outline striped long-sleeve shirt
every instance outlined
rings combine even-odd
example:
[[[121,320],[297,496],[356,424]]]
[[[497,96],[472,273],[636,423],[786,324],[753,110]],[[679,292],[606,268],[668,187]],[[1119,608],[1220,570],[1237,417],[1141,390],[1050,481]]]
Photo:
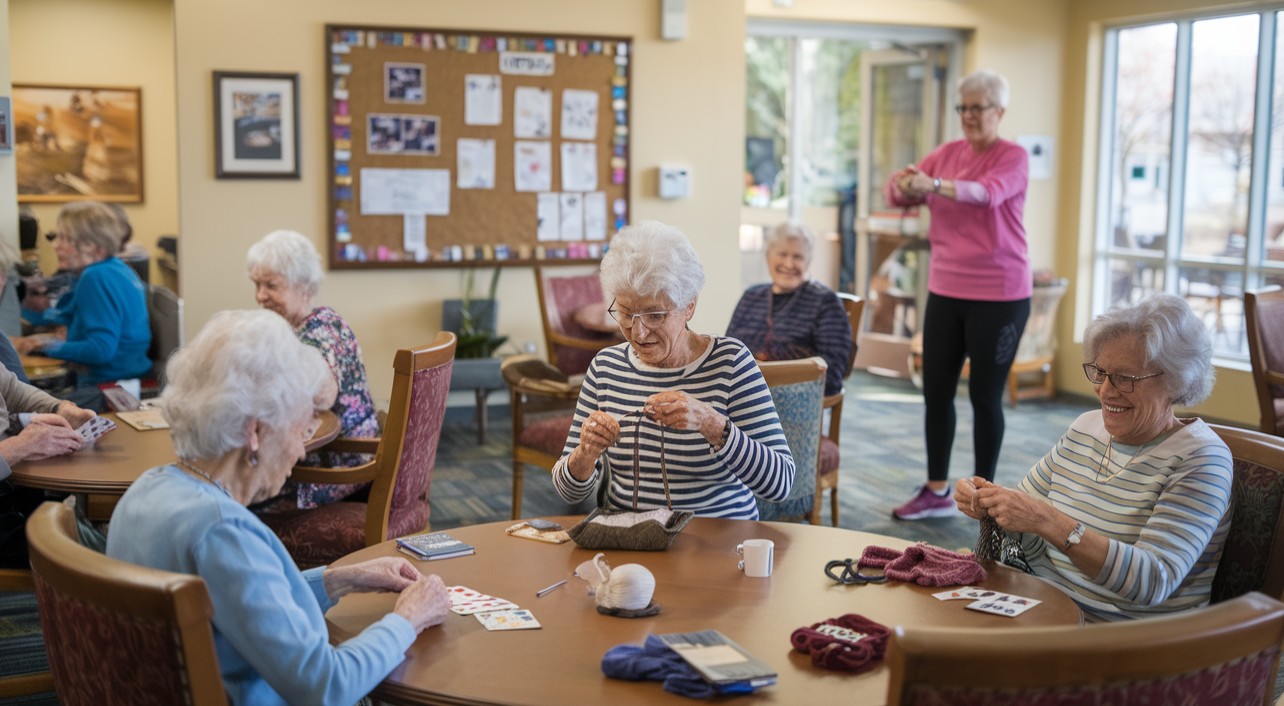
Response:
[[[848,370],[853,344],[851,326],[842,304],[833,291],[814,280],[809,280],[792,293],[773,297],[770,284],[755,285],[746,290],[739,301],[728,326],[727,336],[741,340],[759,360],[779,360],[798,359],[818,355],[825,359],[828,366],[824,393],[831,396],[841,390]]]
[[[1233,464],[1228,448],[1204,422],[1195,418],[1154,446],[1129,447],[1115,442],[1109,469],[1101,467],[1110,437],[1099,410],[1080,415],[1051,451],[1021,481],[1020,488],[1110,539],[1106,560],[1100,573],[1091,577],[1080,571],[1060,549],[1031,533],[1022,536],[1022,544],[1033,571],[1073,596],[1090,620],[1117,620],[1173,612],[1206,604],[1230,524],[1229,503]],[[1126,468],[1111,479],[1122,463]]]
[[[636,413],[651,395],[666,391],[683,391],[713,407],[733,421],[727,442],[716,452],[698,431],[663,428],[664,462],[673,509],[690,510],[701,516],[746,519],[758,519],[755,495],[772,502],[786,499],[792,487],[795,469],[769,390],[748,350],[736,339],[712,336],[707,350],[693,362],[681,368],[659,368],[640,362],[627,342],[607,348],[596,355],[587,372],[563,454],[551,473],[555,488],[569,503],[588,497],[600,479],[604,463],[609,463],[611,472],[606,504],[615,509],[632,509],[634,493],[633,461],[635,446],[639,449],[640,481],[637,485],[638,510],[663,508],[666,504],[661,465],[661,427]],[[581,426],[592,411],[600,409],[620,420],[621,436],[598,460],[593,474],[583,482],[573,477],[566,464],[570,453],[579,443]],[[640,443],[633,442],[640,423]]]

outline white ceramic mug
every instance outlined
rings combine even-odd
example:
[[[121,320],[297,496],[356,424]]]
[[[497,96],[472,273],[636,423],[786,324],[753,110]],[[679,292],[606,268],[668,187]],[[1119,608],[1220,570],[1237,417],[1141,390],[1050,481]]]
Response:
[[[735,553],[744,558],[738,562],[738,568],[744,571],[745,575],[751,577],[770,577],[773,569],[774,549],[774,541],[767,539],[749,539],[736,546]]]

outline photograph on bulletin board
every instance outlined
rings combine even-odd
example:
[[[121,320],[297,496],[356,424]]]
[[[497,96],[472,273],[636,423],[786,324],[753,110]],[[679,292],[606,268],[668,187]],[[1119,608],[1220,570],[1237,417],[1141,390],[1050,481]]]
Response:
[[[525,265],[554,260],[560,264],[590,264],[599,260],[611,236],[628,222],[631,38],[332,25],[326,27],[329,238],[329,265],[335,269]]]

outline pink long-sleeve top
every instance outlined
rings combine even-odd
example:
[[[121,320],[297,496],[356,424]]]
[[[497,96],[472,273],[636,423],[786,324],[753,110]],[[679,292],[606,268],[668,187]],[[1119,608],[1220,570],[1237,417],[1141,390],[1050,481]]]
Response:
[[[931,209],[929,290],[939,295],[962,299],[989,301],[1014,301],[1032,296],[1032,282],[1023,214],[1028,181],[1028,158],[1025,150],[1014,142],[998,139],[981,153],[975,152],[967,141],[959,140],[941,145],[923,159],[918,168],[928,176],[954,181],[956,197],[952,199],[934,192],[917,199],[903,194],[893,178],[885,187],[885,199],[890,206],[903,207],[926,204]]]

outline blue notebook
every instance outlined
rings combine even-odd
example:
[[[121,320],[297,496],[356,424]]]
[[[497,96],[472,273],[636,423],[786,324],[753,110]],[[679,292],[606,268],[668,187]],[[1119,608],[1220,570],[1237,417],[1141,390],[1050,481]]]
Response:
[[[423,560],[437,560],[475,554],[475,548],[444,532],[434,533],[413,535],[396,539],[399,550],[413,557]]]

